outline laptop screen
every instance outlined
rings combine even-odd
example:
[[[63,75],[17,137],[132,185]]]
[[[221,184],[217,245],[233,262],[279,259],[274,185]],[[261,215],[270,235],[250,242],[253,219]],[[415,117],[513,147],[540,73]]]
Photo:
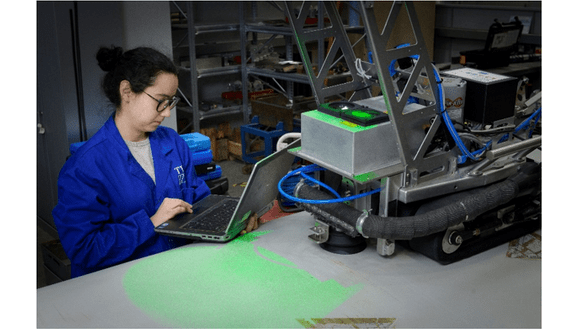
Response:
[[[511,50],[516,47],[522,32],[523,25],[519,22],[520,21],[516,22],[504,24],[495,23],[491,25],[488,34],[486,42],[485,50],[489,52],[498,51],[507,51]]]
[[[301,141],[297,140],[289,145],[285,148],[272,154],[256,163],[248,180],[248,183],[241,197],[234,215],[234,221],[232,221],[227,231],[229,235],[235,235],[245,228],[245,220],[249,217],[252,212],[256,212],[259,217],[266,213],[272,206],[278,194],[278,183],[290,170],[295,157],[294,155],[287,152],[289,148],[299,147]]]

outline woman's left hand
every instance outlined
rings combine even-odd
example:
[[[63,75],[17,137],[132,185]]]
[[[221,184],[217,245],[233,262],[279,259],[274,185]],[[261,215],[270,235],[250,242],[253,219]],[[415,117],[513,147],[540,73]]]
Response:
[[[245,234],[257,229],[259,226],[259,220],[260,220],[257,214],[255,213],[253,213],[250,217],[248,221],[248,223],[246,227],[240,234]]]

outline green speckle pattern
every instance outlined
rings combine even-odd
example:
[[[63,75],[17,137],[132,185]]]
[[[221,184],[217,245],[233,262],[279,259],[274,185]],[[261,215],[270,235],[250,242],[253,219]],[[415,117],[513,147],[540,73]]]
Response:
[[[364,127],[356,124],[348,122],[343,119],[338,118],[324,113],[317,110],[313,110],[311,111],[305,112],[301,115],[311,117],[318,120],[323,121],[330,124],[352,132],[358,132],[368,130],[373,128],[378,125],[372,125]]]
[[[354,176],[353,178],[358,181],[361,182],[367,182],[372,180],[376,178],[377,177],[376,173],[372,172],[368,172],[370,173],[366,173]]]
[[[134,265],[128,270],[123,279],[123,285],[127,295],[133,303],[162,325],[172,327],[203,328],[295,328],[304,326],[297,320],[304,319],[323,318],[361,289],[363,285],[359,284],[346,288],[334,280],[320,281],[285,258],[264,248],[255,245],[257,237],[270,233],[267,231],[249,233],[239,237],[225,245],[195,246],[173,250],[144,259]]]

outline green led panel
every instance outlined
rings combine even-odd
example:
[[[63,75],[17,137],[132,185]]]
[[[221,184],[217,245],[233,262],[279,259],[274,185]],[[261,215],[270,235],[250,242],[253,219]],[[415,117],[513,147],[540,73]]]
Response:
[[[341,101],[340,101],[321,104],[318,110],[324,113],[356,124],[365,127],[378,124],[389,121],[389,117],[386,113],[375,110],[368,107],[350,102]]]

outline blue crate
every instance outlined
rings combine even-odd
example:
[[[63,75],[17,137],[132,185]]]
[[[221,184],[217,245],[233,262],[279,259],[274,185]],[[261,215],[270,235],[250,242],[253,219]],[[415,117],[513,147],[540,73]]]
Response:
[[[185,134],[180,135],[188,145],[190,150],[193,152],[203,151],[206,150],[211,149],[211,143],[210,138],[204,135],[197,132]]]
[[[222,170],[220,166],[218,165],[217,165],[215,170],[211,172],[201,175],[197,176],[200,178],[205,181],[210,180],[216,179],[221,177],[222,175]]]
[[[193,164],[191,165],[199,165],[206,164],[212,162],[213,158],[213,154],[211,149],[207,150],[200,151],[194,152],[192,152],[192,158]]]

